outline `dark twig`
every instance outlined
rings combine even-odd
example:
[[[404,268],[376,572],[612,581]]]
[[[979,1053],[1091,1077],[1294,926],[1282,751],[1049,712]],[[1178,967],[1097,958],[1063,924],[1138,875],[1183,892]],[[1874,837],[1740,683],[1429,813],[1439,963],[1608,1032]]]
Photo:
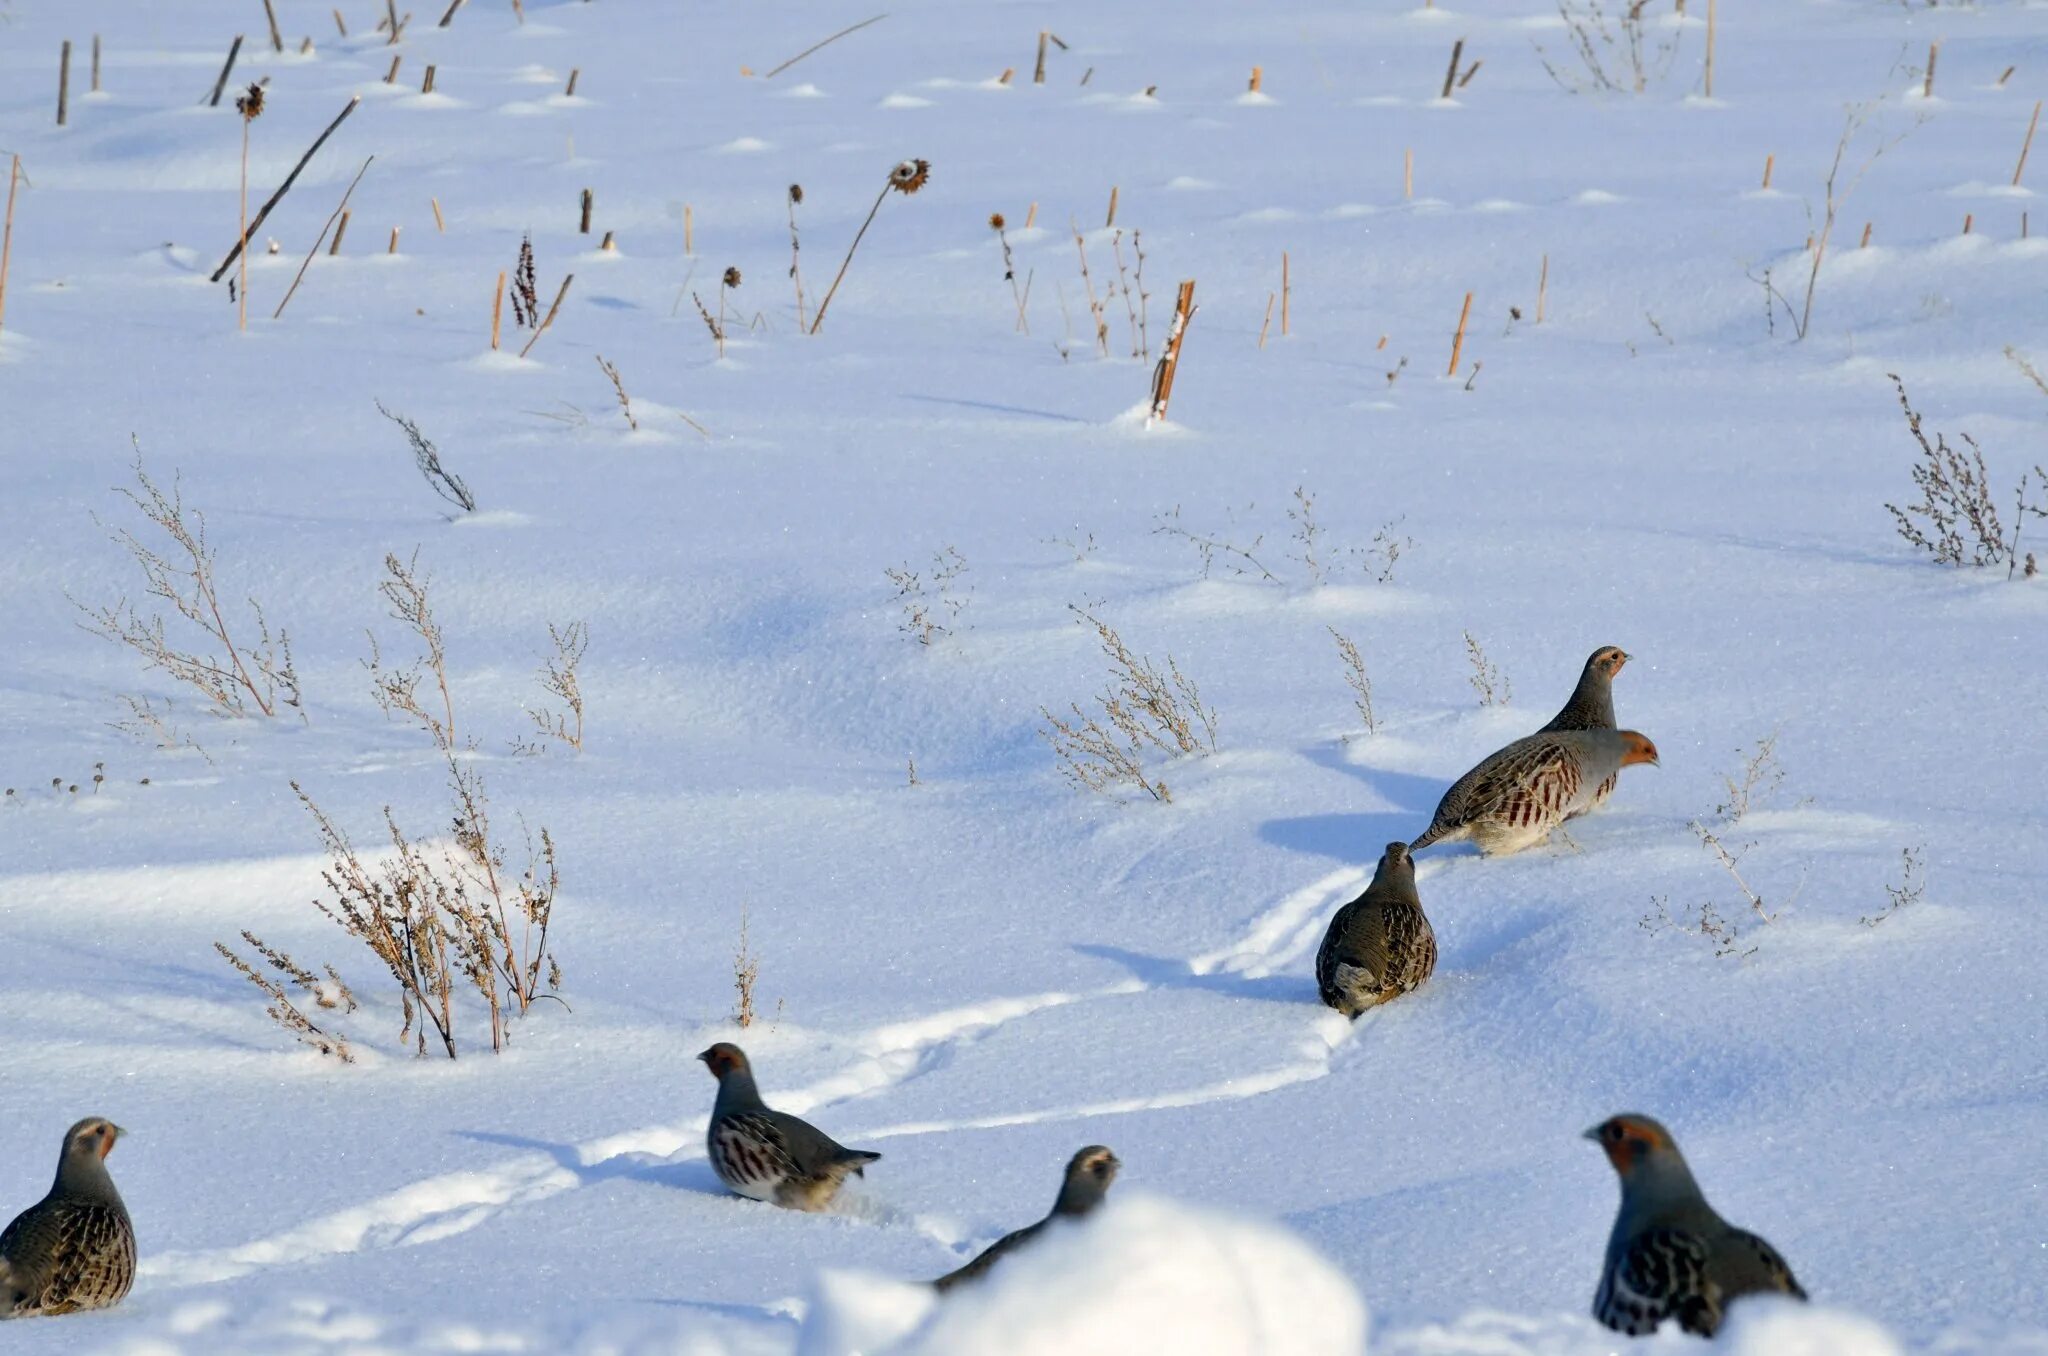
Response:
[[[247,242],[261,227],[268,215],[289,189],[310,160],[338,127],[355,109],[360,102],[360,96],[354,96],[345,107],[307,150],[278,188],[263,205],[248,225],[241,238],[210,277],[210,282],[218,282],[242,252]]]

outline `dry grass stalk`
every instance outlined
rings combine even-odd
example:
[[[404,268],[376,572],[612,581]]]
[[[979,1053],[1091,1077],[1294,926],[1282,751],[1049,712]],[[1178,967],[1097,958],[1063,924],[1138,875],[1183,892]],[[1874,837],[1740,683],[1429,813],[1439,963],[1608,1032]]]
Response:
[[[507,273],[500,269],[494,286],[492,315],[490,337],[490,348],[494,353],[500,349],[500,340],[503,305],[507,282]]]
[[[393,54],[387,72],[382,82],[388,85],[394,84],[403,58],[401,54]]]
[[[439,497],[467,512],[475,512],[476,501],[463,480],[443,466],[435,444],[424,435],[412,419],[383,407],[380,401],[375,403],[380,413],[399,426],[406,436],[419,471]]]
[[[1710,101],[1713,97],[1717,27],[1717,0],[1707,0],[1707,13],[1703,78],[1703,95]]]
[[[1909,431],[1921,452],[1911,474],[1921,500],[1903,509],[1887,501],[1885,507],[1893,517],[1898,534],[1914,548],[1929,553],[1939,565],[1982,567],[2006,562],[2009,578],[2024,565],[2027,578],[2037,573],[2031,553],[2021,557],[2021,531],[2028,517],[2048,518],[2048,504],[2029,500],[2029,489],[2036,481],[2048,487],[2048,469],[2038,464],[2022,476],[2015,491],[2015,522],[2008,537],[1989,488],[1988,473],[1980,446],[1967,432],[1960,435],[1967,451],[1952,448],[1939,431],[1930,442],[1923,428],[1921,415],[1911,406],[1901,378],[1891,373]],[[2022,369],[2041,381],[2021,359]]]
[[[1412,148],[1405,148],[1404,153],[1403,178],[1403,200],[1413,199],[1413,178],[1414,156]]]
[[[927,647],[961,629],[961,616],[971,599],[971,590],[955,592],[955,584],[969,569],[963,555],[950,543],[935,554],[929,577],[916,573],[906,566],[884,569],[885,576],[897,591],[896,600],[903,611],[897,630]]]
[[[1107,726],[1072,703],[1072,721],[1040,708],[1048,724],[1040,731],[1061,763],[1063,775],[1083,789],[1106,793],[1123,784],[1139,788],[1159,802],[1170,801],[1170,793],[1162,778],[1145,773],[1142,756],[1148,747],[1173,756],[1202,756],[1216,752],[1216,712],[1202,704],[1198,686],[1182,672],[1169,653],[1164,673],[1148,657],[1132,653],[1114,628],[1085,610],[1069,605],[1079,621],[1094,628],[1110,668],[1110,685],[1094,699],[1109,722]]]
[[[1153,533],[1183,540],[1197,551],[1202,561],[1202,578],[1207,579],[1220,559],[1234,575],[1242,577],[1255,570],[1263,582],[1279,584],[1283,582],[1252,553],[1261,548],[1263,534],[1255,535],[1248,546],[1241,546],[1212,532],[1197,532],[1186,528],[1181,519],[1182,508],[1177,504],[1173,509],[1157,516]]]
[[[141,742],[163,750],[190,748],[211,766],[214,762],[209,753],[174,722],[174,702],[169,698],[155,699],[127,694],[117,694],[131,714],[128,719],[108,722],[110,727]]]
[[[266,1014],[299,1042],[345,1063],[354,1063],[354,1054],[343,1035],[328,1032],[313,1022],[293,1000],[283,982],[260,971],[220,941],[215,943],[215,950],[239,973],[266,996]],[[329,979],[326,984],[280,949],[269,946],[246,928],[240,934],[248,946],[319,1008],[353,1013],[359,1004],[331,964],[325,967]]]
[[[1276,294],[1270,291],[1257,341],[1257,347],[1262,351],[1265,345],[1276,300]]]
[[[589,234],[591,229],[591,221],[594,208],[594,192],[590,187],[581,189],[579,230],[580,234]]]
[[[538,340],[550,327],[573,282],[574,274],[566,274],[549,308],[519,354],[522,359],[526,357]]]
[[[348,33],[345,22],[341,12],[338,8],[334,8],[331,12],[337,27],[340,38],[347,39]]]
[[[563,628],[549,622],[548,629],[553,653],[545,658],[537,676],[544,690],[562,704],[563,710],[528,711],[529,716],[541,736],[559,742],[580,753],[584,744],[584,700],[580,685],[580,665],[589,644],[589,630],[586,622],[576,621]]]
[[[232,634],[219,593],[213,548],[208,544],[203,513],[185,506],[176,474],[168,493],[147,474],[138,445],[134,467],[137,489],[117,489],[169,542],[168,547],[154,546],[126,528],[109,530],[110,537],[126,549],[143,574],[146,593],[183,620],[203,638],[197,651],[178,649],[168,636],[165,612],[140,610],[124,599],[101,609],[78,604],[85,616],[84,629],[126,646],[177,681],[201,692],[218,716],[277,716],[288,706],[306,718],[286,632],[272,633],[256,599],[248,600],[256,632],[254,643],[238,642]]]
[[[234,66],[244,39],[243,35],[238,34],[232,41],[229,52],[208,100],[209,107],[217,107],[224,93],[226,85]]]
[[[71,55],[71,41],[65,38],[61,44],[60,67],[60,78],[56,116],[56,125],[63,128],[68,122],[68,90]]]
[[[1474,294],[1468,291],[1465,295],[1455,334],[1447,376],[1454,377],[1460,365],[1463,343]]]
[[[1546,50],[1537,43],[1537,52],[1545,70],[1559,87],[1571,92],[1645,92],[1651,83],[1665,77],[1675,60],[1683,29],[1674,27],[1669,38],[1651,41],[1645,15],[1649,0],[1615,0],[1619,12],[1611,15],[1600,0],[1558,0],[1557,8],[1569,34],[1581,72],[1568,75],[1553,64]],[[1709,37],[1706,94],[1711,97],[1711,41]],[[1709,30],[1711,36],[1713,19],[1710,7]]]
[[[523,237],[514,271],[511,295],[516,325],[530,330],[538,327],[540,316],[537,294],[534,252],[529,235]]]
[[[637,431],[639,426],[632,410],[628,393],[616,368],[599,354],[596,358],[597,363],[612,384],[623,414],[631,430]]]
[[[1481,707],[1504,706],[1511,703],[1512,685],[1499,668],[1489,660],[1477,638],[1468,630],[1463,635],[1468,661],[1473,669],[1467,680],[1478,694]]]
[[[1654,896],[1651,900],[1651,911],[1638,921],[1644,930],[1654,933],[1669,930],[1700,937],[1713,945],[1715,954],[1718,958],[1745,960],[1754,955],[1758,948],[1753,945],[1744,947],[1739,927],[1719,913],[1712,901],[1706,901],[1675,916],[1670,912],[1667,896]]]
[[[1345,669],[1345,680],[1353,693],[1354,705],[1368,734],[1376,733],[1379,723],[1373,707],[1370,681],[1361,655],[1355,643],[1332,626],[1325,625],[1335,642]]]
[[[887,14],[879,14],[834,33],[798,53],[765,73],[762,79],[771,79],[824,47],[886,18]]]
[[[274,320],[279,318],[305,275],[312,259],[317,254],[322,243],[326,241],[329,230],[333,229],[337,221],[346,219],[347,204],[355,186],[359,183],[374,158],[370,155],[346,189],[334,212],[328,218],[314,244],[309,250],[294,278],[273,314]],[[339,239],[337,235],[336,244],[338,248]]]
[[[1107,358],[1109,353],[1108,324],[1106,317],[1106,300],[1098,297],[1093,285],[1085,248],[1085,240],[1077,225],[1072,225],[1072,229],[1079,255],[1080,268],[1095,328],[1095,336],[1101,357]]]
[[[1934,84],[1940,41],[1936,40],[1930,44],[1922,91],[1923,99],[1931,99]]]
[[[989,226],[998,234],[1004,265],[1004,279],[1012,287],[1014,307],[1016,312],[1014,328],[1021,333],[1029,334],[1025,305],[1025,295],[1015,277],[1013,253],[1006,232],[1006,220],[1001,213],[993,213],[989,219]]]
[[[338,257],[351,216],[350,210],[344,209],[341,213],[328,251],[329,257]]]
[[[2043,101],[2037,100],[2034,106],[2027,131],[2012,180],[2012,187],[2020,188],[2025,166],[2043,106]]]
[[[786,202],[791,243],[791,262],[788,275],[792,281],[795,293],[796,309],[799,334],[805,331],[805,297],[800,272],[800,239],[794,208],[803,201],[803,190],[800,184],[792,183],[787,189]]]
[[[282,53],[284,48],[273,5],[272,0],[263,0],[263,2],[274,52]]]
[[[1761,190],[1770,191],[1775,159],[1774,153],[1768,153],[1761,180]]]
[[[263,112],[265,100],[263,86],[252,83],[236,101],[235,107],[241,118],[241,142],[239,196],[239,238],[245,245],[248,237],[248,157],[251,123]],[[247,331],[247,251],[244,247],[239,254],[238,330]],[[272,31],[275,36],[275,20],[272,16]],[[270,0],[265,0],[267,11]]]
[[[433,614],[430,591],[431,578],[418,570],[416,554],[405,562],[388,552],[385,559],[385,577],[378,587],[393,620],[401,622],[421,643],[421,653],[401,669],[385,667],[375,632],[368,633],[372,654],[363,663],[371,678],[373,698],[389,719],[406,718],[421,726],[444,755],[452,759],[457,751],[455,720],[443,632]],[[430,677],[439,697],[438,710],[429,708],[430,697],[422,697],[421,688]]]
[[[1542,257],[1539,279],[1539,291],[1535,313],[1535,323],[1540,325],[1545,318],[1547,299],[1548,256],[1546,252]]]
[[[1187,328],[1196,310],[1193,301],[1195,283],[1192,279],[1180,282],[1173,323],[1166,340],[1161,358],[1154,374],[1147,424],[1165,420],[1167,413]]]
[[[1748,883],[1739,870],[1739,863],[1753,843],[1732,851],[1718,835],[1697,820],[1691,820],[1688,826],[1733,880],[1758,920],[1766,924],[1776,921],[1779,914],[1768,909],[1762,896]],[[1781,908],[1789,907],[1793,900],[1789,898]]]
[[[1897,885],[1887,884],[1883,887],[1888,898],[1885,906],[1876,913],[1859,919],[1864,926],[1874,928],[1896,913],[1921,901],[1925,894],[1924,863],[1921,855],[1925,848],[1902,848],[1901,880]]]
[[[11,154],[4,225],[0,225],[0,331],[4,331],[5,303],[8,273],[11,262],[11,241],[17,191],[21,176],[19,154]]]
[[[1131,357],[1142,361],[1149,357],[1137,307],[1137,299],[1130,273],[1126,266],[1121,246],[1123,232],[1119,229],[1112,234],[1112,245],[1119,276],[1118,289],[1125,298],[1131,346]],[[1137,234],[1133,231],[1134,249]]]
[[[466,0],[452,0],[436,27],[446,28],[450,25],[456,13]]]
[[[1281,287],[1280,291],[1281,305],[1281,332],[1284,338],[1291,333],[1290,311],[1291,295],[1290,253],[1283,250]]]
[[[430,197],[430,204],[437,227],[437,233],[445,233],[445,220],[437,197]]]
[[[750,910],[743,905],[738,947],[734,957],[734,984],[736,997],[733,1021],[742,1030],[750,1028],[756,1019],[754,992],[759,970],[759,956],[751,949],[749,937]]]
[[[1451,98],[1462,57],[1464,38],[1455,40],[1450,59],[1443,83],[1440,98],[1447,100]]]
[[[718,358],[722,360],[724,356],[725,332],[722,319],[714,316],[702,301],[700,296],[693,290],[690,295],[716,344]]]
[[[1779,733],[1775,731],[1756,742],[1752,750],[1744,755],[1744,764],[1738,775],[1723,774],[1722,778],[1728,799],[1715,808],[1715,815],[1728,824],[1738,823],[1754,808],[1774,794],[1782,784],[1786,774],[1774,751]]]
[[[919,191],[929,180],[931,165],[924,159],[908,159],[900,162],[892,168],[874,203],[852,241],[839,269],[813,317],[810,333],[816,334],[821,326],[827,309],[846,273],[859,244],[875,218],[884,199],[893,191],[909,196]]]
[[[693,238],[693,205],[686,203],[683,212],[685,256],[695,256]]]

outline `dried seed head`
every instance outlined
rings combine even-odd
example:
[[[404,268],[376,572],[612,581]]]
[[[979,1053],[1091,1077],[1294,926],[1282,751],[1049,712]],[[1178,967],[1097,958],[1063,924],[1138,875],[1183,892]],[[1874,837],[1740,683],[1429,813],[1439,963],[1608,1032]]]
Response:
[[[741,271],[735,266],[727,268],[724,272],[722,280],[724,286],[728,288],[737,288],[741,283]]]
[[[914,194],[926,184],[929,178],[931,167],[929,162],[923,159],[901,161],[890,173],[888,186],[906,195]]]
[[[265,94],[261,84],[251,83],[244,94],[237,97],[235,105],[239,113],[247,120],[252,121],[264,111],[265,103]]]
[[[793,204],[801,204],[804,196],[801,184],[792,183],[788,189],[789,201]]]
[[[991,214],[989,218],[989,226],[994,230],[1000,232],[1004,230],[1006,225],[1006,218],[999,212]]]

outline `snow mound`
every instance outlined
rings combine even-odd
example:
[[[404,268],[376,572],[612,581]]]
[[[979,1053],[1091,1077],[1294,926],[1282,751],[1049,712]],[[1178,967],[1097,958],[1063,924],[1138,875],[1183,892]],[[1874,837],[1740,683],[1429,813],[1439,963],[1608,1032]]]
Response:
[[[822,1274],[797,1351],[802,1356],[1118,1356],[1137,1351],[1174,1351],[1179,1356],[1325,1356],[1364,1352],[1365,1306],[1343,1275],[1293,1235],[1273,1225],[1145,1195],[1126,1192],[1082,1225],[1049,1230],[1033,1247],[1008,1258],[984,1280],[940,1300],[929,1288],[849,1273]]]
[[[1900,1356],[1901,1347],[1881,1326],[1853,1314],[1780,1299],[1752,1298],[1730,1307],[1726,1324],[1719,1337],[1719,1347],[1731,1356]]]

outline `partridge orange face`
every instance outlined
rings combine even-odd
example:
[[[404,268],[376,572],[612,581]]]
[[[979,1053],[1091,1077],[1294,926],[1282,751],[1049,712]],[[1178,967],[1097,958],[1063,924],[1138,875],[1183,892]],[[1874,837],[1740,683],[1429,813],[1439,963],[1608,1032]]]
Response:
[[[701,1052],[697,1058],[705,1063],[714,1077],[721,1078],[730,1071],[746,1068],[746,1057],[735,1045],[721,1041]]]
[[[73,1151],[91,1154],[101,1160],[105,1160],[124,1131],[110,1121],[102,1119],[89,1119],[74,1127],[70,1135],[69,1146]]]
[[[1592,665],[1610,679],[1618,675],[1624,666],[1632,657],[1617,646],[1606,646],[1595,652],[1591,659]]]
[[[1658,751],[1650,739],[1636,730],[1621,731],[1625,746],[1622,760],[1623,766],[1631,766],[1639,764],[1660,765]]]
[[[1585,1137],[1600,1144],[1618,1175],[1626,1177],[1645,1159],[1654,1153],[1671,1149],[1673,1145],[1670,1135],[1662,1126],[1646,1117],[1622,1113],[1585,1132]]]
[[[1107,1185],[1114,1177],[1121,1163],[1110,1149],[1102,1146],[1093,1146],[1078,1155],[1080,1170]]]

